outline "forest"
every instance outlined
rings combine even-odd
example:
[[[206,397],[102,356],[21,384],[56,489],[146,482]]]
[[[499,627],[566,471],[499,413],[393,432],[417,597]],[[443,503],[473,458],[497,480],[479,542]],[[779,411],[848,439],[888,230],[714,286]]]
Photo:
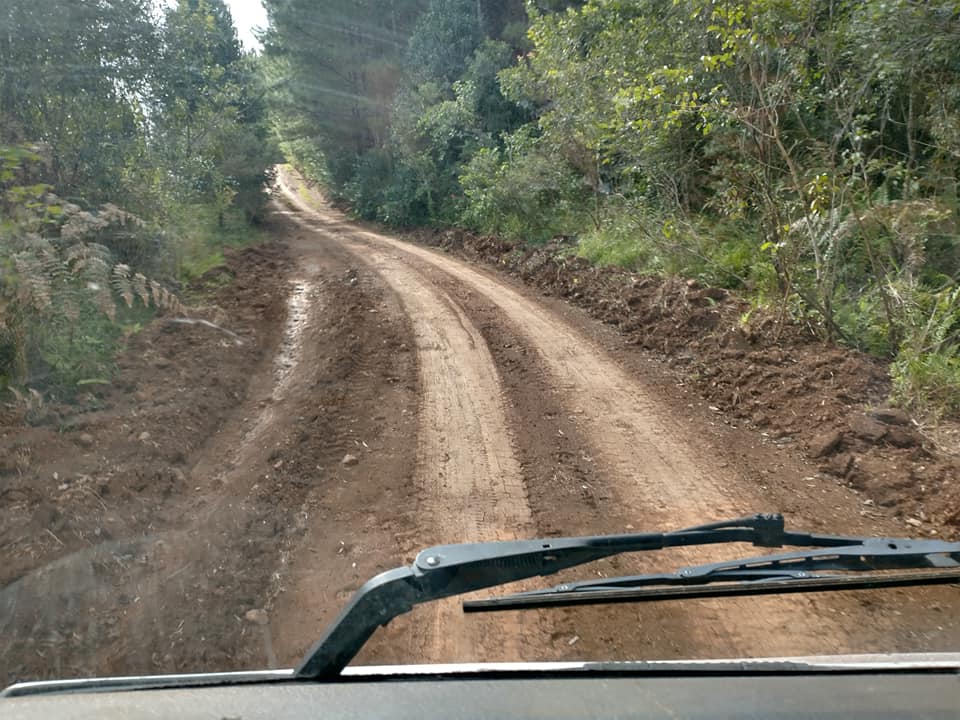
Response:
[[[185,285],[219,263],[225,248],[259,238],[268,182],[277,162],[289,161],[358,217],[400,228],[455,226],[536,246],[561,237],[567,252],[641,273],[692,278],[737,292],[759,311],[889,362],[894,401],[931,418],[960,412],[960,257],[957,216],[960,151],[960,2],[933,0],[263,0],[269,16],[261,53],[244,52],[224,0],[6,0],[0,12],[0,381],[25,398],[32,388],[66,398],[88,385],[109,382],[115,350],[157,311],[179,307]]]
[[[266,0],[270,23],[264,38],[264,74],[279,142],[288,158],[358,216],[397,227],[456,226],[537,245],[558,237],[572,241],[572,253],[643,273],[685,276],[736,291],[783,322],[799,323],[824,341],[840,343],[889,361],[894,400],[933,417],[960,411],[960,307],[957,194],[960,153],[960,3],[934,0],[428,0],[356,1]]]
[[[87,387],[109,384],[117,349],[158,310],[178,310],[182,284],[220,262],[224,247],[254,239],[266,199],[266,183],[279,157],[268,120],[265,93],[254,56],[242,52],[229,10],[222,0],[182,0],[158,4],[150,0],[6,0],[0,7],[0,387],[9,386],[23,403],[42,402],[41,397],[69,399]]]

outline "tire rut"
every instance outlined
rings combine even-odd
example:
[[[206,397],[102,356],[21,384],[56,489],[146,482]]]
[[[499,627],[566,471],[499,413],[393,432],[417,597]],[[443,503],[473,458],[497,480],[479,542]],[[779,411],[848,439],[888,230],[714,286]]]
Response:
[[[417,451],[417,483],[422,492],[422,523],[432,537],[429,543],[477,542],[512,539],[529,534],[532,524],[523,484],[507,430],[496,369],[482,336],[449,297],[436,291],[394,258],[362,248],[358,251],[400,296],[413,325],[418,354],[422,392]],[[516,658],[522,652],[517,643],[521,635],[514,629],[486,618],[465,625],[456,598],[434,603],[431,621],[411,637],[417,647],[412,656],[432,661],[456,659],[491,659],[477,656],[477,648],[498,647],[506,657]]]
[[[460,306],[446,293],[437,289],[393,253],[373,251],[368,245],[350,242],[337,230],[305,223],[324,242],[335,242],[352,253],[385,281],[401,302],[411,322],[417,350],[421,395],[418,415],[416,480],[420,501],[416,516],[422,532],[418,539],[419,547],[436,544],[506,540],[530,536],[534,529],[523,480],[514,452],[514,442],[508,429],[497,370],[485,340]],[[435,662],[455,660],[491,661],[543,656],[528,647],[527,636],[511,619],[463,616],[457,599],[448,599],[422,609],[398,623],[411,647],[406,657]],[[526,616],[524,626],[533,618]]]
[[[632,518],[641,529],[672,528],[755,512],[761,498],[731,472],[718,470],[719,463],[600,347],[554,315],[510,287],[471,267],[433,251],[353,226],[333,211],[309,209],[291,194],[292,201],[313,219],[315,226],[370,255],[389,251],[425,278],[438,271],[450,284],[469,289],[497,307],[536,351],[537,361],[563,406],[576,417],[576,426],[589,444],[597,472],[608,481],[617,518]],[[667,609],[686,636],[677,650],[684,654],[726,656],[747,650],[787,654],[823,651],[825,643],[832,648],[850,646],[850,636],[844,620],[843,599],[823,604],[811,597],[780,597],[757,600],[700,602],[685,618]],[[679,566],[707,562],[729,554],[730,549],[672,550],[667,564]],[[665,616],[656,609],[607,613],[618,620],[607,624],[614,633],[618,623],[639,624],[661,623]],[[627,563],[640,571],[652,569],[650,557]],[[806,628],[804,633],[782,632],[789,627]],[[443,278],[432,281],[442,287]]]

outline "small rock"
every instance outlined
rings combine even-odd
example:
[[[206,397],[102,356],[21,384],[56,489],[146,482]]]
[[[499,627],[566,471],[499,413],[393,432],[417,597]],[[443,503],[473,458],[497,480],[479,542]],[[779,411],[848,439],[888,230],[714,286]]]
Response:
[[[853,418],[850,422],[850,428],[856,437],[872,443],[879,442],[886,434],[888,429],[886,425],[871,417],[865,415],[861,415]]]
[[[95,441],[92,435],[88,433],[81,433],[77,439],[78,444],[85,448],[89,448],[94,445]]]
[[[920,440],[916,433],[912,432],[910,428],[901,426],[889,426],[885,438],[888,443],[897,447],[904,448],[914,447],[920,444]]]
[[[170,474],[172,478],[176,483],[181,484],[185,484],[186,480],[186,476],[182,470],[178,468],[171,468]]]
[[[871,417],[887,425],[910,425],[910,417],[902,410],[894,408],[881,408],[873,410],[869,414]]]
[[[842,478],[847,476],[851,470],[854,464],[854,457],[848,453],[838,453],[819,466],[818,470],[830,475]]]
[[[809,446],[810,455],[815,458],[823,457],[832,453],[840,447],[843,441],[843,434],[837,430],[824,433],[811,440]]]
[[[359,459],[355,456],[351,454],[346,454],[343,458],[341,462],[342,465],[349,467],[357,465],[359,463]]]
[[[905,520],[906,524],[910,525],[914,527],[918,527],[922,525],[922,521],[917,518],[910,517]]]
[[[142,442],[144,442],[148,441],[151,437],[150,433],[146,431],[143,432],[142,432],[138,435],[138,439]]]
[[[247,611],[244,616],[247,621],[257,625],[263,626],[268,624],[269,620],[267,612],[263,609],[256,608],[258,609],[252,609]]]

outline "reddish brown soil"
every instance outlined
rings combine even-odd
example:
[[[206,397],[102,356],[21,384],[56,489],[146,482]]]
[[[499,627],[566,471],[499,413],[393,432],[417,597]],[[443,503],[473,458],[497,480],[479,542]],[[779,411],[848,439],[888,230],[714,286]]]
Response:
[[[277,664],[272,640],[279,636],[315,637],[342,601],[345,588],[399,561],[397,539],[405,529],[406,487],[410,428],[397,437],[402,413],[415,414],[415,367],[402,318],[382,311],[383,293],[340,257],[303,259],[302,235],[281,218],[271,228],[279,242],[231,254],[226,268],[209,274],[194,290],[193,316],[209,320],[240,338],[205,325],[156,321],[134,338],[119,359],[120,373],[110,390],[78,407],[53,407],[32,427],[11,412],[0,427],[0,549],[0,684],[33,678],[254,668]],[[312,584],[310,608],[289,608],[296,621],[275,629],[268,623],[274,602],[294,576],[286,571],[291,547],[308,540],[314,525],[324,529],[324,540],[296,555],[318,554],[335,557],[340,570],[328,586]],[[309,283],[311,291],[295,344],[289,336],[291,283]],[[355,467],[340,464],[347,452],[360,459]],[[369,475],[380,480],[374,484],[355,482]],[[207,288],[228,284],[211,295]]]
[[[795,328],[774,337],[763,321],[741,329],[739,302],[709,289],[636,277],[543,252],[523,253],[491,240],[436,236],[473,264],[366,230],[323,205],[276,212],[268,228],[275,242],[234,254],[189,292],[190,316],[217,326],[159,319],[131,338],[113,385],[76,406],[48,407],[26,419],[11,409],[0,423],[0,683],[36,678],[282,667],[293,664],[365,579],[411,560],[416,550],[433,543],[667,528],[758,511],[783,510],[795,528],[882,535],[948,532],[951,464],[896,413],[869,419],[886,394],[882,367],[846,351],[812,344]],[[361,657],[362,662],[752,656],[864,650],[956,650],[960,637],[955,589],[922,590],[479,616],[462,616],[453,601],[420,608],[381,631]],[[712,557],[681,552],[664,559],[623,558],[569,574],[574,577],[676,567]]]
[[[937,443],[915,418],[889,406],[890,384],[885,363],[856,351],[821,342],[808,329],[758,310],[726,290],[701,286],[698,282],[642,276],[618,268],[599,267],[571,254],[571,245],[558,241],[539,248],[527,248],[510,242],[457,230],[414,233],[413,239],[511,274],[546,295],[559,297],[585,309],[594,318],[614,327],[632,343],[666,361],[676,375],[693,386],[725,423],[749,427],[776,444],[794,447],[804,456],[816,462],[819,472],[843,480],[873,504],[889,509],[910,522],[906,526],[948,529],[960,526],[960,464],[955,454]],[[945,420],[946,430],[958,424]]]

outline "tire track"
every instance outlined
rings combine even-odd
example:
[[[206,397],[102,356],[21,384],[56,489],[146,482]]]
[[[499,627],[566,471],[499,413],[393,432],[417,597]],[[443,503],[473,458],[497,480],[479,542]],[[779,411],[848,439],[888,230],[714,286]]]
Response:
[[[314,225],[364,254],[374,257],[390,251],[409,267],[407,272],[427,277],[437,271],[459,287],[468,288],[495,305],[536,350],[538,360],[560,402],[577,416],[577,427],[592,448],[597,472],[608,480],[617,516],[632,518],[638,528],[673,528],[760,511],[760,496],[731,471],[719,470],[717,460],[600,347],[544,308],[503,283],[463,263],[430,250],[356,227],[331,210],[318,211],[307,207],[286,189],[291,200],[314,220]],[[681,623],[685,635],[678,649],[680,653],[726,656],[739,651],[793,654],[822,652],[825,647],[849,647],[851,637],[844,620],[843,597],[822,607],[814,597],[785,597],[741,601],[715,601],[696,603],[696,612]],[[670,558],[661,561],[673,565],[698,564],[729,555],[729,547],[670,551]],[[659,610],[648,608],[618,614],[619,621],[639,625],[656,624]],[[629,562],[642,571],[650,569],[651,557]],[[809,629],[807,633],[783,632],[792,627]]]
[[[603,349],[551,313],[508,286],[451,258],[366,230],[352,232],[370,247],[388,247],[400,250],[410,264],[435,269],[494,304],[532,345],[558,401],[575,416],[577,428],[590,445],[597,473],[606,479],[613,496],[609,517],[630,518],[637,529],[677,528],[766,510],[762,498],[730,471],[719,470],[719,463],[626,372]],[[855,640],[845,618],[856,611],[856,601],[836,596],[825,602],[813,596],[768,597],[757,599],[703,601],[674,607],[649,607],[607,611],[605,623],[615,628],[626,625],[636,637],[651,632],[642,628],[668,626],[683,632],[676,649],[678,656],[714,656],[817,654],[835,648],[849,649]],[[734,552],[728,547],[673,549],[658,557],[644,556],[625,559],[609,567],[629,574],[720,560]],[[583,569],[572,572],[572,577],[583,577]],[[618,532],[621,528],[608,526],[604,532]],[[628,644],[623,649],[629,658],[633,649]],[[857,642],[863,643],[863,632],[857,632]]]
[[[534,526],[503,405],[500,383],[493,358],[480,332],[448,294],[435,288],[394,253],[373,249],[363,243],[352,242],[336,228],[300,222],[316,232],[322,242],[334,242],[349,251],[381,277],[397,295],[413,327],[417,351],[421,391],[417,439],[416,481],[422,505],[416,510],[424,534],[416,540],[418,545],[515,539],[532,535]],[[463,616],[457,599],[448,599],[414,614],[416,624],[404,634],[411,646],[408,656],[426,661],[472,660],[476,661],[513,660],[530,655],[525,633],[502,618]]]

